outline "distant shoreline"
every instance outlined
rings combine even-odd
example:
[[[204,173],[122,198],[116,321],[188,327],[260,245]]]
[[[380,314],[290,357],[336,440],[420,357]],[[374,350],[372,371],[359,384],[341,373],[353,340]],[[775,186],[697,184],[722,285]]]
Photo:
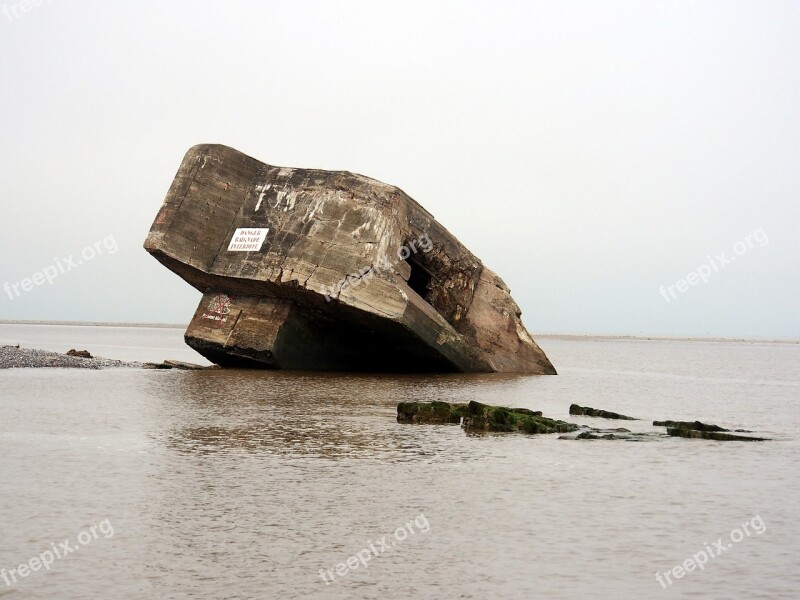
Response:
[[[744,342],[755,343],[798,344],[800,340],[790,338],[780,339],[745,338],[701,337],[679,337],[648,335],[635,336],[627,335],[590,334],[532,334],[535,339],[546,339],[570,341],[668,341],[719,342],[740,343]],[[161,323],[100,322],[34,320],[0,320],[0,325],[36,325],[90,327],[117,327],[140,328],[185,329],[189,324]]]
[[[151,323],[102,322],[63,321],[16,320],[0,320],[0,325],[38,325],[88,327],[117,327],[140,328],[166,328],[185,329],[189,324]]]
[[[642,336],[621,335],[567,334],[532,334],[535,339],[546,339],[570,341],[643,341],[700,342],[749,343],[799,344],[800,340],[790,338],[782,339],[740,338],[706,337],[687,337],[653,336],[642,335]]]

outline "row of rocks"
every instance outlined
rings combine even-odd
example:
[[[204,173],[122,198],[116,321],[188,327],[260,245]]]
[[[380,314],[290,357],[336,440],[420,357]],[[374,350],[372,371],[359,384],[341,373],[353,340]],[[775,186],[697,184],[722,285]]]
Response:
[[[532,411],[527,409],[492,406],[473,401],[466,404],[453,404],[435,401],[433,402],[402,402],[397,405],[397,420],[401,423],[460,424],[468,433],[491,432],[519,432],[531,434],[546,433],[563,433],[577,430],[579,425],[544,417],[540,411]]]
[[[765,441],[766,438],[736,435],[729,430],[714,424],[709,424],[698,421],[680,421],[666,420],[664,421],[653,421],[653,425],[666,428],[666,436],[707,439],[719,441]],[[625,429],[607,430],[593,429],[576,434],[573,439],[620,439],[641,440],[656,437],[666,437],[658,432],[649,432],[633,433]],[[635,418],[613,412],[572,404],[569,411],[571,415],[581,415],[608,419],[635,420]],[[751,431],[743,429],[736,429],[737,433],[752,433]]]
[[[583,440],[613,440],[644,441],[670,437],[698,438],[719,441],[766,441],[767,438],[737,435],[719,426],[700,422],[670,421],[654,421],[652,425],[666,427],[666,433],[657,431],[633,432],[626,428],[608,429],[599,429],[544,417],[541,412],[527,409],[492,406],[473,401],[467,403],[427,402],[400,402],[397,407],[397,422],[411,424],[460,424],[467,433],[516,432],[531,434],[548,433],[563,433],[560,439]],[[572,404],[569,414],[599,417],[609,419],[637,420],[620,414]],[[735,430],[739,432],[750,432],[747,430]]]

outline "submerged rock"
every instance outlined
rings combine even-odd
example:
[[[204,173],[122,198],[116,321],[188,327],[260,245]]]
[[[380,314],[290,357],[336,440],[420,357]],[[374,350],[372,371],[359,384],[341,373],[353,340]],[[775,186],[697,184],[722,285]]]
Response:
[[[666,434],[659,432],[632,432],[625,428],[611,429],[582,428],[577,432],[571,433],[560,436],[559,439],[579,440],[614,440],[633,441],[640,442],[666,438]]]
[[[183,361],[173,360],[166,360],[162,363],[170,368],[182,370],[205,370],[207,367],[200,365]]]
[[[638,419],[628,416],[608,411],[597,409],[590,407],[583,407],[576,404],[571,404],[569,410],[570,415],[588,416],[608,419],[627,420],[638,420]]]
[[[309,370],[407,372],[494,372],[555,374],[554,367],[523,326],[520,309],[504,282],[419,204],[398,188],[351,172],[285,168],[264,164],[231,148],[219,145],[197,145],[188,151],[145,242],[146,251],[204,294],[185,334],[186,343],[214,363],[224,366]]]
[[[613,429],[601,429],[582,427],[579,431],[563,435],[558,439],[581,440],[602,440],[649,441],[662,440],[669,437],[697,438],[721,441],[766,441],[766,438],[750,437],[731,434],[722,429],[716,430],[707,428],[716,427],[700,423],[706,430],[694,429],[688,426],[696,423],[684,422],[685,427],[668,427],[666,433],[659,431],[633,432],[625,428]],[[664,422],[653,422],[657,425]]]
[[[712,424],[706,424],[699,421],[690,422],[682,421],[675,421],[667,420],[665,421],[653,421],[653,425],[670,428],[710,432],[727,432],[731,430]]]
[[[755,437],[739,435],[717,431],[699,430],[687,428],[671,428],[667,428],[667,433],[671,436],[690,438],[708,439],[718,441],[769,441],[768,438]]]
[[[142,365],[143,369],[166,369],[189,370],[205,370],[209,368],[204,366],[186,362],[174,360],[166,360],[161,363],[155,363],[149,362]]]

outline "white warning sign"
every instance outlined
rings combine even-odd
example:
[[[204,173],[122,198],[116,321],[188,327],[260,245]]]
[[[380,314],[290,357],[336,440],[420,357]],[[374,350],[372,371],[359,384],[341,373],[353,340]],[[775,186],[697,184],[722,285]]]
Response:
[[[260,251],[269,230],[268,228],[237,228],[235,231],[228,247],[228,251]]]

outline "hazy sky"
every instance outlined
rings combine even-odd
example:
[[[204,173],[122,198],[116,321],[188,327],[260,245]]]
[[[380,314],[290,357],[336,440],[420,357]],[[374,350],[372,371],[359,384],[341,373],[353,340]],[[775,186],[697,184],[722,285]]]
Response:
[[[779,337],[800,338],[800,2],[347,2],[78,2],[47,0],[24,13],[18,1],[5,0],[0,17],[0,194],[0,284],[18,285],[0,291],[0,319],[29,319],[188,322],[201,295],[150,257],[141,247],[186,149],[197,143],[223,143],[273,165],[351,170],[399,186],[424,206],[509,284],[531,332]]]

